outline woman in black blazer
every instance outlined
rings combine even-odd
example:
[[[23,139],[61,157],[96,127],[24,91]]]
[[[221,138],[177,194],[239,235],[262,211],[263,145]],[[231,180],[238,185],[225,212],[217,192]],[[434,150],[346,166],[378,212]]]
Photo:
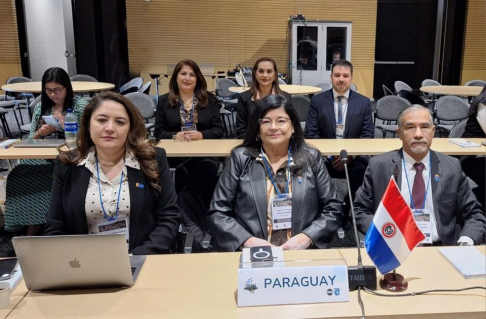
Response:
[[[464,173],[476,183],[479,187],[474,188],[473,191],[481,205],[483,206],[483,210],[486,209],[486,181],[485,179],[486,157],[467,156],[461,157],[461,162]],[[473,99],[470,109],[469,117],[467,121],[465,130],[462,136],[464,138],[486,138],[486,133],[482,128],[478,121],[478,108],[480,104],[486,105],[486,85],[479,95]]]
[[[292,100],[289,94],[281,90],[279,86],[277,65],[273,59],[268,57],[264,57],[257,60],[254,65],[252,72],[252,81],[250,89],[240,94],[238,98],[238,105],[236,123],[236,132],[238,138],[244,138],[244,135],[248,127],[251,114],[259,104],[260,100],[269,95],[274,94],[283,95],[288,101]]]
[[[221,139],[223,135],[222,122],[220,116],[220,105],[218,101],[211,93],[207,92],[207,84],[197,64],[191,60],[182,60],[175,67],[169,83],[169,93],[160,96],[155,117],[155,136],[157,140],[168,139],[197,141],[203,139]],[[179,197],[179,204],[184,213],[184,219],[187,227],[194,235],[196,244],[193,250],[198,251],[207,230],[204,214],[207,210],[218,179],[218,172],[220,165],[220,159],[208,158],[169,158],[170,167],[176,168],[175,179],[176,190]]]
[[[128,251],[134,254],[156,254],[168,252],[178,230],[180,216],[176,196],[164,149],[155,149],[145,140],[146,132],[143,118],[134,105],[122,95],[110,92],[103,92],[93,98],[86,107],[81,120],[76,149],[58,155],[54,172],[51,198],[44,235],[60,235],[101,233],[114,228],[128,237]]]

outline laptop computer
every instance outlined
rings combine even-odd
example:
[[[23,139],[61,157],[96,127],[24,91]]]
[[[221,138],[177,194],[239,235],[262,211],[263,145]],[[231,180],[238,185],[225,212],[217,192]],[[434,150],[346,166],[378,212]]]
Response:
[[[133,285],[140,272],[146,256],[128,256],[126,237],[122,234],[115,235],[77,235],[33,237],[14,237],[12,241],[25,282],[27,289],[36,291],[43,290],[90,288],[107,287],[125,287]]]
[[[51,148],[55,147],[56,148],[64,144],[65,144],[66,140],[64,139],[25,139],[15,144],[14,145],[15,148]]]

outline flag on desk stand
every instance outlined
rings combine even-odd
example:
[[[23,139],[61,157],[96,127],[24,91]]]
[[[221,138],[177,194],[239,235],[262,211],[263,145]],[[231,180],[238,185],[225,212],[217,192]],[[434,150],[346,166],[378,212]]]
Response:
[[[381,273],[385,274],[397,268],[404,262],[411,252],[425,237],[416,224],[411,211],[409,207],[403,198],[395,181],[392,177],[379,205],[365,239],[365,246],[368,254]]]

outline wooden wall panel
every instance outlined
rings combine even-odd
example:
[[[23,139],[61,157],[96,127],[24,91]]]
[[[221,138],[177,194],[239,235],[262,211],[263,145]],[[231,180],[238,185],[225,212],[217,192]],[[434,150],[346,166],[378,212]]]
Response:
[[[15,7],[14,0],[0,0],[0,28],[1,32],[0,51],[0,64],[7,64],[20,63],[17,26]]]
[[[140,0],[126,0],[130,72],[136,74],[152,71],[165,72],[167,63],[175,63],[184,58],[190,58],[199,63],[214,64],[217,71],[232,69],[238,64],[251,67],[257,59],[263,56],[271,56],[276,60],[280,71],[286,74],[287,46],[287,23],[290,15],[301,12],[308,20],[353,21],[352,38],[352,55],[351,60],[357,70],[365,71],[368,75],[374,68],[374,59],[377,0],[311,0],[307,1],[273,0],[211,0],[207,1],[193,0],[152,0],[148,2]],[[361,85],[362,90],[372,92],[372,81]]]
[[[481,78],[486,81],[486,0],[469,0],[467,5],[466,22],[463,54],[461,83],[464,83],[470,80]]]

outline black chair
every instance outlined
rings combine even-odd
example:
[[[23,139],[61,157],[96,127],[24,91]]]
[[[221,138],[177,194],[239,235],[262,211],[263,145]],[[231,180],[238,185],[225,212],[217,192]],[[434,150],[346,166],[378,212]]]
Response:
[[[395,94],[387,87],[387,86],[383,84],[382,86],[384,94],[384,96],[391,96]]]
[[[400,90],[398,95],[403,98],[409,101],[412,105],[417,104],[427,107],[427,104],[421,97],[414,93],[410,91],[406,90]]]

